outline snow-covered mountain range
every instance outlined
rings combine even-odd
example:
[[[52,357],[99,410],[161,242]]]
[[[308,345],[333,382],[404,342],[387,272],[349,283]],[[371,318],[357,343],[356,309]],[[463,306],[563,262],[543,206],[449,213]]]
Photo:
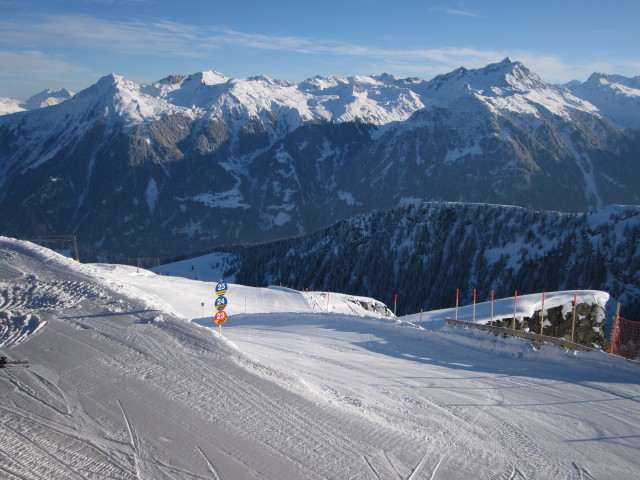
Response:
[[[636,130],[640,130],[640,118],[637,113],[640,106],[640,76],[629,78],[618,75],[608,75],[593,73],[585,83],[573,82],[567,85],[568,89],[575,95],[589,102],[597,108],[600,113],[619,125]]]
[[[0,115],[2,115],[19,112],[32,109],[43,108],[49,106],[56,105],[72,97],[73,93],[63,88],[61,89],[47,89],[31,97],[24,102],[14,99],[6,97],[0,97]]]
[[[568,211],[584,211],[612,203],[640,204],[640,141],[637,79],[608,76],[593,89],[591,83],[550,86],[520,63],[509,59],[477,70],[459,69],[428,81],[416,78],[399,79],[391,75],[313,78],[298,84],[262,77],[232,80],[215,71],[171,76],[149,85],[139,85],[113,74],[58,105],[0,116],[0,225],[4,233],[22,238],[46,234],[72,234],[94,246],[137,256],[173,256],[225,243],[262,241],[312,232],[336,220],[409,201],[428,200],[487,202]]]

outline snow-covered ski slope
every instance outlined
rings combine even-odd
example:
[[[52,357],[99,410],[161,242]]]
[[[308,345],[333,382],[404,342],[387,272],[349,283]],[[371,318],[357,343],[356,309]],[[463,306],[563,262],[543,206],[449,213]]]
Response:
[[[378,314],[366,317],[346,295],[309,295],[281,288],[258,289],[229,284],[229,318],[220,335],[212,320],[215,283],[162,276],[130,267],[80,264],[30,244],[0,237],[0,287],[5,317],[37,316],[43,326],[19,342],[0,346],[0,352],[11,360],[29,359],[31,368],[0,371],[0,478],[58,479],[99,478],[126,479],[517,479],[636,478],[640,470],[640,384],[639,366],[601,352],[571,353],[546,345],[536,352],[527,341],[449,327],[427,330]]]

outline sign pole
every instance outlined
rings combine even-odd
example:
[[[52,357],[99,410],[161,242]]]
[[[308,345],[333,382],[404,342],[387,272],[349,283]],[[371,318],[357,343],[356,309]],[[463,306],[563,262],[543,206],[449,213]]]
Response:
[[[474,289],[473,292],[473,309],[472,322],[475,323],[476,315],[476,289]]]
[[[577,306],[577,295],[578,294],[574,293],[573,306],[572,331],[571,329],[571,341],[574,342],[575,324],[576,320]]]
[[[490,322],[491,326],[493,326],[494,308],[494,290],[492,290],[491,293],[491,317]]]
[[[516,315],[517,297],[517,291],[515,291],[514,294],[514,311],[511,328],[514,330],[515,330],[516,319]]]
[[[455,319],[457,322],[458,318],[458,314],[459,298],[459,289],[456,289],[456,298],[455,315]]]
[[[224,296],[227,291],[228,285],[221,280],[216,286],[215,290],[217,297],[215,301],[215,308],[217,311],[214,316],[214,323],[219,326],[219,334],[222,335],[222,326],[227,320],[228,316],[225,310],[227,304],[227,300],[225,296]]]
[[[545,292],[543,292],[542,295],[542,303],[541,314],[541,318],[540,335],[543,335],[544,317],[544,310],[545,296]]]

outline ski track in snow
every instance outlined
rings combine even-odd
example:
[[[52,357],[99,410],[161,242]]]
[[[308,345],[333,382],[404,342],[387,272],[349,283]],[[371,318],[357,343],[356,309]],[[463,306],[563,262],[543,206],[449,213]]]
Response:
[[[220,478],[217,473],[214,467],[209,459],[199,446],[198,445],[197,449],[205,460],[206,461],[213,480],[220,480]]]
[[[32,414],[0,406],[2,413],[2,421],[0,431],[3,447],[0,457],[1,468],[16,472],[30,472],[23,478],[91,478],[95,475],[103,476],[107,478],[135,478],[123,463],[106,449],[84,439],[70,428],[63,425],[58,425],[45,418],[35,418]]]
[[[485,465],[493,465],[495,469],[485,473],[493,478],[505,478],[511,470],[511,464],[496,462],[496,452],[505,451],[508,458],[515,458],[513,466],[521,478],[575,478],[566,471],[571,458],[550,451],[545,442],[532,438],[528,431],[536,433],[556,416],[561,415],[570,418],[564,410],[556,411],[555,402],[545,401],[545,391],[550,390],[554,397],[563,395],[553,391],[557,382],[517,375],[499,374],[482,375],[478,381],[463,374],[465,366],[470,367],[476,362],[463,353],[455,364],[461,366],[461,370],[444,370],[447,375],[455,374],[451,381],[444,381],[436,392],[416,383],[413,379],[424,377],[426,371],[436,374],[436,384],[439,373],[430,369],[428,363],[416,370],[393,377],[395,386],[368,392],[374,384],[359,385],[336,382],[336,378],[344,378],[351,382],[361,374],[359,354],[356,348],[327,344],[321,354],[318,346],[324,339],[314,337],[311,329],[304,332],[307,340],[295,346],[293,337],[280,332],[274,337],[284,339],[282,343],[265,345],[265,331],[257,329],[255,339],[251,331],[251,326],[247,325],[240,336],[231,335],[231,339],[244,350],[265,351],[258,356],[267,362],[270,355],[276,358],[290,354],[287,364],[296,363],[291,369],[300,370],[298,363],[303,364],[308,359],[322,366],[307,372],[306,382],[317,387],[324,396],[351,410],[359,410],[366,415],[378,417],[399,428],[416,429],[416,423],[432,422],[440,433],[434,440],[435,452],[441,452],[441,456],[430,460],[433,477],[450,462],[448,454],[455,451],[470,456]],[[537,419],[542,409],[533,401],[510,407],[516,402],[505,393],[518,390],[535,392],[540,405],[549,404],[550,418]],[[579,387],[585,392],[569,392],[569,399],[556,405],[589,404],[589,397],[600,396],[586,383]],[[427,337],[422,353],[436,358],[452,345]],[[365,344],[369,350],[385,351],[381,344],[367,332]],[[605,397],[594,402],[605,407],[614,396],[608,388],[600,392]],[[391,400],[386,406],[375,398],[382,393]],[[529,407],[532,421],[523,421],[520,417]],[[456,405],[464,391],[475,392],[473,397],[462,396],[462,405]],[[371,370],[387,371],[384,365],[374,365]],[[312,353],[306,353],[305,344],[315,346]],[[332,352],[341,352],[340,360],[332,358]],[[413,352],[409,348],[404,354],[396,353],[411,358]],[[516,420],[505,413],[515,410]],[[331,369],[337,369],[333,376],[325,372]],[[573,399],[573,395],[583,397],[583,402]],[[635,402],[634,398],[626,398],[625,402]],[[584,426],[593,427],[583,418]],[[398,385],[403,393],[395,393]],[[448,475],[456,469],[447,468]],[[636,423],[629,419],[630,426]]]
[[[31,335],[35,333],[46,324],[36,315],[28,313],[26,314],[15,314],[9,311],[0,311],[0,346],[10,347],[19,343],[25,340]]]
[[[27,276],[23,279],[20,271],[2,261],[0,268],[0,345],[8,348],[25,340],[36,332],[46,324],[36,312],[40,312],[44,310],[55,311],[72,308],[88,298],[107,298],[104,290],[96,284],[84,281],[55,280],[40,282],[33,276]]]

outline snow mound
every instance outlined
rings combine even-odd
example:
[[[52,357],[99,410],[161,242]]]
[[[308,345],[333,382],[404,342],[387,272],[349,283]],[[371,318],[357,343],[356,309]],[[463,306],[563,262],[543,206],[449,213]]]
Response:
[[[389,317],[394,315],[385,304],[369,297],[363,297],[331,292],[321,292],[313,291],[304,293],[304,297],[314,312],[326,312],[337,313],[347,315],[364,316]]]
[[[29,313],[25,314],[15,314],[6,310],[0,312],[0,346],[8,348],[28,339],[30,335],[34,334],[47,323],[41,320],[37,315]]]

